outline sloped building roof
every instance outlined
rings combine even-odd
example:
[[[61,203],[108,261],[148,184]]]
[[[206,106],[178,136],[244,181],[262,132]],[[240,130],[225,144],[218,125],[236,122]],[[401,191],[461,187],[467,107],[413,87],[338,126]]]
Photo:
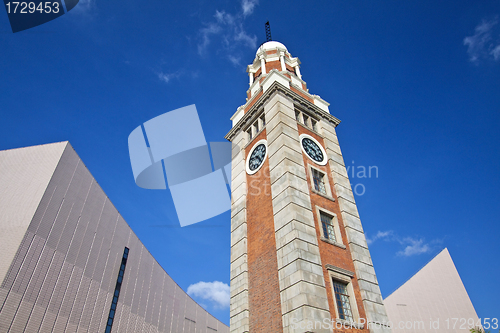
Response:
[[[137,237],[114,206],[68,142],[62,142],[25,148],[0,151],[0,251],[0,332],[181,332],[228,333],[229,328],[212,316],[185,293],[162,268]]]
[[[393,325],[393,332],[399,332],[403,333],[412,332],[424,333],[433,332],[469,332],[469,322],[478,323],[478,317],[451,257],[447,248],[445,248],[425,266],[394,292],[386,298],[384,302],[388,316]]]

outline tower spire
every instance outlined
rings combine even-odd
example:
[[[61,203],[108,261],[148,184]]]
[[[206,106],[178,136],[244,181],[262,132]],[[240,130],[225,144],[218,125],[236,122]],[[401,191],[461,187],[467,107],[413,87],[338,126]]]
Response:
[[[268,20],[265,24],[266,40],[266,42],[272,41],[270,25],[269,21]]]

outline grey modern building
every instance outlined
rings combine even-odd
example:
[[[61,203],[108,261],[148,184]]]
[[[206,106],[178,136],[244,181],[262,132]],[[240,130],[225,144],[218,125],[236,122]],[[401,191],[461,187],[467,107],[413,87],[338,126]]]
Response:
[[[228,332],[229,328],[213,317],[186,294],[168,275],[147,250],[121,216],[68,142],[1,151],[0,158],[0,332],[218,332]]]
[[[447,332],[452,333],[469,332],[471,328],[480,327],[481,324],[475,310],[447,248],[445,248],[425,266],[400,287],[385,299],[384,302],[389,318],[392,323],[393,331],[397,333],[440,333]]]

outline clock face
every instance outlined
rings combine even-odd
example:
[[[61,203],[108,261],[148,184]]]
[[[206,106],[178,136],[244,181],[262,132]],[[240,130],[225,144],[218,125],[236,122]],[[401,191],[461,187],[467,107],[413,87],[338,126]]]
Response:
[[[250,171],[252,171],[256,170],[260,167],[263,162],[266,155],[266,148],[265,144],[262,143],[256,146],[256,147],[251,154],[249,158],[249,162],[248,166]]]
[[[310,139],[311,138],[304,137],[302,140],[302,146],[304,150],[311,159],[316,162],[321,163],[324,161],[324,155],[321,148],[319,147],[317,143]]]

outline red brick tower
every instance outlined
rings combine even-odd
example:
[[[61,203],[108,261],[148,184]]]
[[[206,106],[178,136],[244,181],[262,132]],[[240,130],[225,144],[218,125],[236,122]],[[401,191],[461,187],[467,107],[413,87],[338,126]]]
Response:
[[[233,126],[226,138],[234,143],[232,169],[231,278],[230,332],[272,333],[279,332],[389,332],[389,328],[379,325],[388,322],[379,288],[338,142],[335,130],[340,121],[329,113],[329,104],[318,96],[310,94],[299,70],[300,60],[292,57],[284,45],[271,40],[258,48],[254,62],[246,68],[250,78],[247,102],[232,116]]]

